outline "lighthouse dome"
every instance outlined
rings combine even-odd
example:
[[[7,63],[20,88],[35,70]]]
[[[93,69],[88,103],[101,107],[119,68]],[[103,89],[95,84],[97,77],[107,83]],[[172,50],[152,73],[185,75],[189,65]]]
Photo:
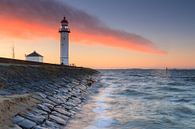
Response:
[[[66,18],[65,16],[61,22],[61,24],[66,25],[68,24],[68,20],[67,22]]]

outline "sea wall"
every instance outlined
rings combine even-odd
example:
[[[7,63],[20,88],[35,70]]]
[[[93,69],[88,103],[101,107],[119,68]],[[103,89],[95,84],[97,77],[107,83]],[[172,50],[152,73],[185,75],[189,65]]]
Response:
[[[5,108],[0,108],[0,128],[25,129],[53,129],[64,128],[68,122],[79,110],[82,105],[86,100],[91,88],[96,81],[97,76],[97,71],[92,69],[77,67],[69,67],[46,65],[31,65],[29,64],[17,65],[12,64],[6,65],[6,63],[2,65],[0,63],[0,97],[1,99],[0,104],[4,105]],[[5,119],[3,114],[8,114],[5,112],[14,112],[9,116],[12,118]],[[6,126],[8,120],[10,119],[12,124]],[[27,106],[27,108],[19,110],[23,106]],[[18,110],[13,110],[12,107],[17,107]]]

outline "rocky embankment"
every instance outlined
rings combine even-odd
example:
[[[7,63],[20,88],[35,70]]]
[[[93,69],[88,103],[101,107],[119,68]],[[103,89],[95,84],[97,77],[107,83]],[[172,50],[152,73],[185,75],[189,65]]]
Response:
[[[90,88],[96,80],[97,71],[91,69],[74,67],[53,66],[41,65],[37,65],[33,66],[25,64],[25,65],[7,65],[3,64],[5,65],[0,65],[0,127],[2,129],[6,128],[19,129],[53,129],[64,128],[69,120],[71,119],[80,108],[85,101],[90,91]]]

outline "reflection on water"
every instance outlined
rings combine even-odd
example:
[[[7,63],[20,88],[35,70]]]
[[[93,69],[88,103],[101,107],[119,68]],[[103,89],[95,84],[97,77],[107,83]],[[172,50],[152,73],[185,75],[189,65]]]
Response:
[[[98,93],[93,95],[89,101],[84,105],[82,111],[78,113],[75,119],[71,121],[67,127],[67,129],[164,129],[162,128],[171,129],[191,129],[195,128],[195,71],[191,70],[173,70],[169,71],[159,70],[109,70],[105,71],[101,71],[102,76],[100,82],[96,85],[102,85]]]

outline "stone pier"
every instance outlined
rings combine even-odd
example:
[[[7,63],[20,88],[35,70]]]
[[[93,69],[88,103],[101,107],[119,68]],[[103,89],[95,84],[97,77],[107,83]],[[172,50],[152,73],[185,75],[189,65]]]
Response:
[[[82,105],[86,100],[91,91],[90,88],[94,85],[97,80],[97,71],[89,69],[81,68],[73,68],[51,67],[51,66],[44,68],[44,66],[39,67],[25,66],[0,66],[0,82],[1,86],[0,93],[0,98],[9,95],[16,95],[29,94],[31,98],[39,102],[34,106],[28,110],[24,112],[18,112],[13,116],[12,120],[13,124],[12,129],[57,129],[64,128],[70,119],[74,117],[74,116],[80,109]]]

